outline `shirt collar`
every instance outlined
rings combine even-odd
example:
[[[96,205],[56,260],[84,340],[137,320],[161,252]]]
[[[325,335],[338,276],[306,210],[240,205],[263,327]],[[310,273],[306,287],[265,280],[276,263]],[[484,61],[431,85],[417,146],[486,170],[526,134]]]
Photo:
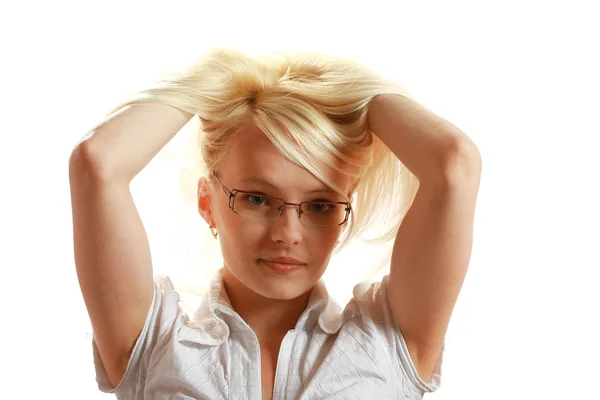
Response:
[[[225,267],[221,267],[212,279],[200,305],[193,314],[191,318],[186,318],[184,324],[178,332],[177,337],[179,341],[186,341],[206,345],[218,345],[224,342],[229,336],[231,331],[247,331],[251,329],[233,308],[223,284],[222,274]],[[314,330],[317,324],[325,332],[329,334],[337,333],[341,326],[341,308],[337,302],[329,296],[325,283],[321,277],[311,292],[307,307],[297,322],[295,329],[307,331]]]

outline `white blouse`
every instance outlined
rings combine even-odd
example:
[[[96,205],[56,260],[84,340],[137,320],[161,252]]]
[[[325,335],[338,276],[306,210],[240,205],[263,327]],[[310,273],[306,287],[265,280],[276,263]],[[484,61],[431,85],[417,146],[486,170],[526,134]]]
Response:
[[[441,381],[442,352],[429,382],[424,382],[419,376],[410,356],[404,339],[388,305],[386,293],[389,275],[385,275],[381,281],[370,284],[365,281],[354,286],[353,295],[343,311],[336,301],[330,298],[323,279],[319,280],[312,292],[306,309],[297,322],[295,329],[288,331],[282,342],[278,358],[273,395],[273,400],[344,399],[396,399],[415,400],[422,399],[424,393],[437,391]],[[222,267],[213,278],[200,306],[190,319],[179,304],[181,298],[168,277],[155,277],[154,298],[142,331],[136,342],[124,376],[116,388],[112,388],[99,356],[96,344],[92,341],[97,384],[102,393],[115,393],[118,399],[173,399],[248,400],[261,399],[261,359],[258,339],[250,327],[232,308],[222,282]]]

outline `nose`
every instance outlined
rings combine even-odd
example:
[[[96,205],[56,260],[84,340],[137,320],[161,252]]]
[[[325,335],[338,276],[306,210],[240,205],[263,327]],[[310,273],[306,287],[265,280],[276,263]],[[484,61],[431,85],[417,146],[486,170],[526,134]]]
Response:
[[[302,232],[303,226],[298,216],[299,206],[285,204],[281,216],[273,221],[271,229],[271,237],[274,242],[289,244],[296,244],[302,241]]]

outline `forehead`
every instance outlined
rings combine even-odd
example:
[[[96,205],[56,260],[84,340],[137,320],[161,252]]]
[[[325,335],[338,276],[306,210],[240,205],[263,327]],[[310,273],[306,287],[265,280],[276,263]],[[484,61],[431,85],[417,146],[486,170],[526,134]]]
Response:
[[[255,127],[247,127],[236,133],[232,139],[231,145],[219,168],[219,173],[232,184],[248,178],[262,178],[276,186],[282,191],[310,192],[318,188],[325,188],[324,184],[310,172],[286,158],[271,142],[265,134]],[[323,172],[347,192],[350,186],[347,178],[330,167],[324,166]]]

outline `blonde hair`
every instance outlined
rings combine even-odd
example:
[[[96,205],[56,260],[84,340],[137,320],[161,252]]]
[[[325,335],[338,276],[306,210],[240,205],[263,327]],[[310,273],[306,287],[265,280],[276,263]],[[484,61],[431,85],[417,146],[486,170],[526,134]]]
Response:
[[[321,165],[329,165],[355,181],[353,212],[338,251],[353,238],[359,237],[371,243],[379,244],[393,239],[399,226],[414,199],[419,181],[367,127],[367,115],[370,101],[377,95],[391,93],[413,98],[402,86],[350,60],[318,53],[272,54],[257,58],[229,49],[217,49],[208,53],[188,68],[159,80],[155,86],[139,93],[120,105],[115,111],[131,103],[162,102],[200,117],[201,125],[199,131],[194,133],[191,143],[186,149],[188,159],[180,180],[186,200],[197,204],[196,184],[201,173],[210,178],[222,159],[234,134],[245,126],[253,125],[260,129],[289,160],[303,167],[341,195],[348,199],[347,194],[323,173]],[[379,236],[372,238],[363,236],[373,226],[385,229]],[[330,163],[332,158],[339,162]]]

